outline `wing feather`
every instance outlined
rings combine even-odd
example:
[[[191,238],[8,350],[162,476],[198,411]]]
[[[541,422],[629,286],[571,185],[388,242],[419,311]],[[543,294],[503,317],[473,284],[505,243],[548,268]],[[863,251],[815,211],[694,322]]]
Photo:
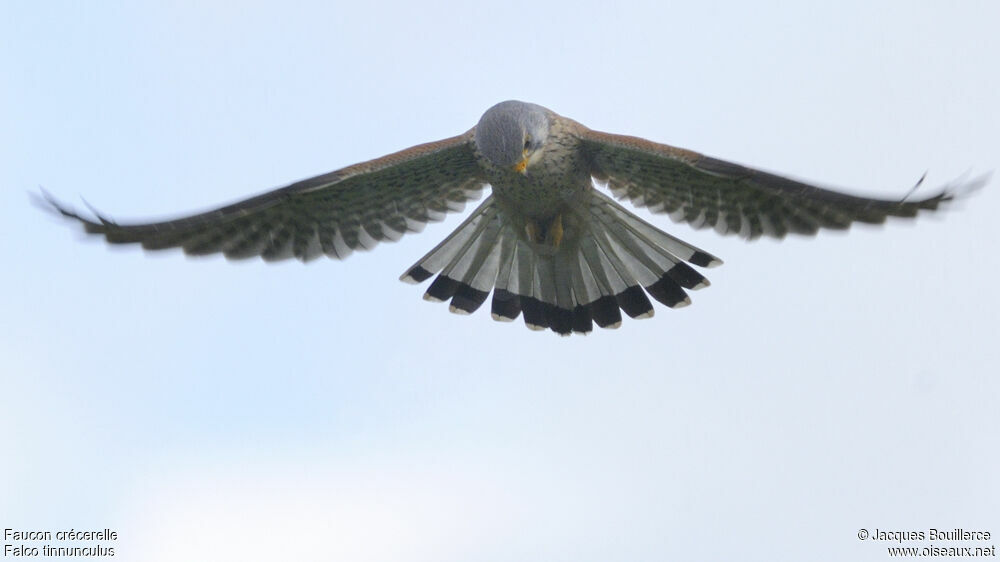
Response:
[[[104,236],[108,242],[117,244],[138,243],[148,249],[183,248],[187,254],[201,255],[221,252],[232,260],[259,256],[268,261],[295,257],[305,262],[323,253],[337,259],[344,259],[354,250],[369,249],[381,241],[398,239],[403,233],[420,231],[426,222],[441,220],[446,213],[462,210],[466,201],[478,197],[487,182],[475,159],[471,131],[462,135],[420,145],[376,159],[308,179],[214,210],[177,219],[151,223],[119,224],[100,215],[93,219],[80,215],[76,211],[45,194],[48,202],[58,213],[81,222],[87,232]]]
[[[688,222],[697,228],[711,227],[723,234],[735,234],[751,240],[766,235],[782,239],[788,232],[811,235],[821,228],[846,229],[852,222],[883,223],[888,216],[913,217],[921,210],[934,210],[960,193],[981,187],[985,182],[985,177],[944,189],[929,197],[915,200],[888,200],[862,197],[831,190],[707,156],[688,150],[652,142],[639,138],[593,131],[579,125],[578,134],[595,178],[607,182],[615,197],[629,199],[635,205],[648,207],[651,211],[669,213],[673,220]]]

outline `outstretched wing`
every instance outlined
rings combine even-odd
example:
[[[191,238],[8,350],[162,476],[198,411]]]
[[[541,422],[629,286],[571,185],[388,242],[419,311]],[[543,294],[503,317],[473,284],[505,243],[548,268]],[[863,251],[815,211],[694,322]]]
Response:
[[[750,240],[765,235],[781,238],[788,233],[815,234],[819,228],[846,229],[852,222],[881,223],[889,216],[914,217],[920,209],[934,210],[943,202],[953,199],[956,193],[947,189],[925,199],[896,201],[866,198],[829,190],[682,149],[633,137],[597,132],[582,127],[578,133],[596,178],[608,182],[610,190],[617,198],[628,198],[634,205],[647,207],[654,212],[669,213],[673,220],[688,222],[697,228],[711,227],[723,234],[735,234]],[[980,186],[985,180],[981,177],[963,188],[970,189]]]
[[[146,249],[182,248],[187,254],[200,255],[222,252],[227,258],[239,259],[259,256],[268,261],[295,257],[303,261],[325,254],[341,260],[357,248],[369,249],[381,240],[396,240],[405,233],[420,231],[427,222],[442,220],[447,212],[461,210],[467,200],[478,197],[486,182],[473,154],[472,137],[470,133],[418,146],[302,181],[222,208],[174,220],[143,224],[119,224],[99,215],[92,221],[45,194],[48,201],[61,215],[81,221],[87,232],[102,235],[111,243],[140,243]]]

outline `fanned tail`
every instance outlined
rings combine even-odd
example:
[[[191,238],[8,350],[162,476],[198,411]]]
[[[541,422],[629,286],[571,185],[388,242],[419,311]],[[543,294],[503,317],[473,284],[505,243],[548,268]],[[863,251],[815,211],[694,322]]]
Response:
[[[557,249],[530,241],[499,210],[491,197],[484,201],[463,224],[400,277],[405,281],[418,283],[438,274],[425,293],[425,299],[436,301],[451,300],[450,311],[467,314],[481,307],[492,289],[492,318],[509,322],[522,315],[528,328],[540,330],[548,328],[561,335],[592,332],[594,323],[603,328],[619,328],[623,311],[632,318],[648,318],[655,312],[647,294],[672,309],[691,304],[685,289],[695,290],[708,286],[709,281],[685,262],[704,267],[720,265],[721,260],[646,223],[603,194],[595,191],[588,202],[567,211],[568,234]]]

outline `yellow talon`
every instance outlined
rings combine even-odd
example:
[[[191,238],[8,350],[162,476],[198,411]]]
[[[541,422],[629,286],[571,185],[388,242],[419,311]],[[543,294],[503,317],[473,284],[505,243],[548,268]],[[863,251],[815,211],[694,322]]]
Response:
[[[525,232],[528,240],[534,243],[543,243],[558,249],[561,242],[564,232],[562,224],[561,214],[557,215],[543,228],[539,223],[532,219],[528,219],[525,224]]]
[[[528,219],[525,225],[525,230],[528,240],[532,242],[538,243],[540,240],[539,231],[540,229],[538,225],[534,220]]]
[[[547,234],[546,241],[551,244],[554,248],[558,248],[564,233],[561,218],[561,214],[557,214],[549,226]]]

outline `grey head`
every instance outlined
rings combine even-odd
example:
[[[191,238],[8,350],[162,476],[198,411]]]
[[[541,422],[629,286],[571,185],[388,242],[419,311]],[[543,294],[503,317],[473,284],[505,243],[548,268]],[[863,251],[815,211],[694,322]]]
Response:
[[[512,100],[499,103],[487,110],[481,118],[475,129],[475,143],[479,152],[497,166],[507,168],[512,168],[523,173],[529,158],[544,145],[549,133],[550,121],[548,110],[538,105]]]

